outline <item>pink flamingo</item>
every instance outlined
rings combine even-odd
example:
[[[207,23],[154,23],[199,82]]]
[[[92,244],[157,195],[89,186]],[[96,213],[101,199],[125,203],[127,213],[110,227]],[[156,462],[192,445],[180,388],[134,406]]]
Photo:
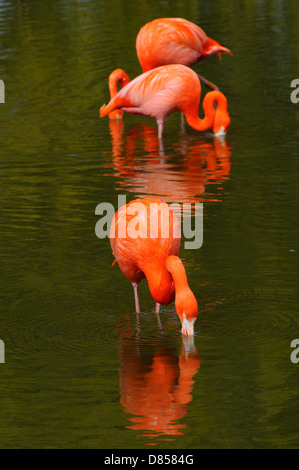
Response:
[[[189,125],[194,129],[200,131],[205,131],[213,127],[214,135],[225,135],[230,124],[230,119],[227,108],[227,101],[225,96],[219,91],[214,91],[207,93],[203,101],[203,108],[205,112],[205,116],[202,120],[198,115],[201,93],[201,86],[196,73],[191,69],[183,65],[176,64],[174,65],[165,65],[149,71],[137,77],[126,85],[106,104],[101,107],[100,112],[100,118],[110,114],[114,110],[121,109],[132,114],[137,114],[150,117],[155,117],[158,124],[158,136],[161,140],[166,120],[170,114],[176,111],[180,111],[184,114]]]

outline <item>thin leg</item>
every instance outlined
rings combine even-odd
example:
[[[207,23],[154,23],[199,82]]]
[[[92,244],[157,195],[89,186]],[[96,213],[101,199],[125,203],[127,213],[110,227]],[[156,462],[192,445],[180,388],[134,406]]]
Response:
[[[219,88],[213,83],[209,81],[203,77],[201,75],[197,74],[201,82],[202,82],[209,88],[213,91],[219,91]]]
[[[141,332],[140,321],[140,312],[136,312],[136,328],[137,334],[136,332],[136,337],[139,337]]]
[[[164,131],[165,121],[163,120],[157,120],[158,126],[158,139],[162,139],[163,129]]]
[[[135,308],[137,313],[140,313],[140,309],[138,293],[138,284],[134,283],[132,283],[134,290],[135,304]]]
[[[159,157],[164,157],[165,155],[164,147],[163,142],[163,140],[162,139],[158,139],[159,147]],[[162,163],[162,160],[161,161]]]
[[[181,112],[181,132],[184,133],[185,133],[185,119],[184,114],[185,113]]]
[[[165,333],[163,329],[162,323],[160,317],[159,312],[160,306],[161,305],[157,303],[156,305],[156,316],[158,325],[159,333],[164,335]],[[157,307],[158,305],[159,307],[158,309]]]
[[[156,314],[159,314],[160,310],[160,304],[156,302]]]

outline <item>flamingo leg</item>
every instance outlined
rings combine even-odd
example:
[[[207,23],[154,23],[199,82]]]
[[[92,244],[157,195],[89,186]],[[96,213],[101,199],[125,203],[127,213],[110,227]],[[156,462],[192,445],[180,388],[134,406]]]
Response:
[[[156,303],[156,316],[158,325],[159,333],[164,335],[165,333],[163,329],[162,323],[160,317],[159,312],[160,308],[160,304]]]
[[[158,140],[159,146],[159,157],[164,157],[165,155],[164,147],[163,142],[163,140],[161,139]],[[162,164],[162,160],[161,158],[161,162]]]
[[[136,337],[140,337],[141,330],[140,323],[140,312],[136,312],[136,328],[137,334],[136,332]]]
[[[185,133],[185,119],[184,114],[185,113],[181,112],[181,132],[184,133]]]
[[[165,124],[165,120],[161,119],[159,119],[158,121],[157,119],[158,129],[158,139],[162,139],[162,136]]]
[[[197,74],[201,82],[203,82],[207,87],[213,91],[219,91],[219,88],[213,83],[209,81],[203,77],[201,75]]]
[[[135,304],[135,308],[137,313],[140,313],[139,296],[138,295],[138,284],[134,283],[132,283],[134,290]]]
[[[157,316],[157,320],[158,326],[160,332],[163,332],[163,328],[159,314],[158,312]]]

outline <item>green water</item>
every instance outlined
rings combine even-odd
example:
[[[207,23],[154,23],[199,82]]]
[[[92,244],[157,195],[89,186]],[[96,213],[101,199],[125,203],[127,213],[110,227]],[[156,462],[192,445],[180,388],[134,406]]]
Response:
[[[148,448],[149,444],[159,448],[298,448],[299,436],[299,364],[292,364],[290,342],[299,336],[297,305],[299,289],[298,250],[299,105],[290,102],[290,82],[299,76],[299,29],[298,4],[295,0],[259,1],[221,1],[88,0],[0,1],[0,77],[5,83],[5,104],[0,104],[1,303],[0,338],[5,342],[5,364],[1,364],[0,448]],[[208,34],[230,48],[235,56],[223,56],[221,63],[215,55],[194,68],[218,85],[227,96],[232,123],[225,141],[220,143],[208,133],[198,134],[187,126],[182,131],[179,112],[171,116],[166,125],[163,149],[158,145],[155,120],[126,114],[123,125],[110,125],[108,119],[98,120],[98,109],[108,98],[107,77],[116,66],[125,69],[131,78],[141,73],[135,50],[135,38],[141,26],[155,17],[181,16],[201,25]],[[116,205],[120,193],[130,199],[151,194],[170,202],[202,202],[204,206],[204,242],[200,250],[180,249],[191,287],[198,300],[200,309],[193,346],[183,344],[174,304],[162,308],[163,335],[158,327],[152,299],[145,281],[140,285],[141,315],[136,319],[132,287],[113,262],[109,240],[95,237],[96,206],[103,201]]]

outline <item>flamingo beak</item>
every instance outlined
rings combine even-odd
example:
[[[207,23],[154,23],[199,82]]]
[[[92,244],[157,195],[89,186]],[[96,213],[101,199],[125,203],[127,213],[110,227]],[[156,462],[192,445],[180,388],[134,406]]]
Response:
[[[102,116],[103,110],[103,109],[108,103],[109,102],[105,103],[101,106],[101,107],[99,111],[99,116],[100,118],[104,116]]]
[[[220,129],[215,132],[214,130],[214,135],[217,137],[225,136],[227,132],[224,126],[221,126]]]
[[[185,315],[184,313],[183,315],[182,328],[181,332],[183,336],[193,336],[194,334],[194,325],[195,319],[193,320],[188,320]]]

